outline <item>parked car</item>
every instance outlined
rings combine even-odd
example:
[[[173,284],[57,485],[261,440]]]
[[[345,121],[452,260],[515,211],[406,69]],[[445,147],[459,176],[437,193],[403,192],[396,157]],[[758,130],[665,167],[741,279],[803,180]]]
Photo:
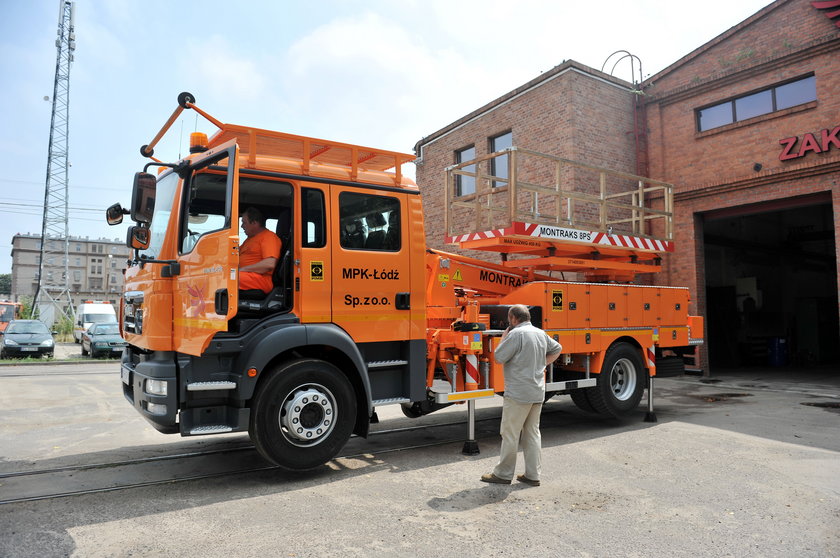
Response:
[[[122,355],[123,350],[126,345],[126,342],[120,335],[118,323],[95,323],[82,333],[81,342],[81,349],[82,355],[90,355],[93,359],[101,356],[115,356]]]
[[[45,355],[50,357],[54,355],[54,342],[52,334],[45,324],[37,320],[11,320],[0,338],[0,358],[36,356]]]

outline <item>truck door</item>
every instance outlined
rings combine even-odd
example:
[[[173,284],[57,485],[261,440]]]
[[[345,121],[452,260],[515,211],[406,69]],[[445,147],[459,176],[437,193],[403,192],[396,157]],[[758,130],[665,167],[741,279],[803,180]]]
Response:
[[[396,192],[376,191],[340,186],[331,186],[331,230],[338,233],[332,241],[332,265],[329,271],[332,281],[332,321],[345,329],[359,345],[372,342],[406,341],[411,338],[411,326],[409,306],[410,276],[409,244],[406,225],[406,195]],[[381,355],[367,360],[385,360]]]
[[[227,330],[228,319],[235,315],[238,301],[237,278],[239,259],[238,253],[239,247],[238,189],[239,183],[238,146],[231,141],[209,151],[200,159],[192,163],[184,182],[183,195],[180,206],[177,261],[180,267],[175,273],[173,293],[174,346],[176,351],[196,356],[200,355],[217,332]]]

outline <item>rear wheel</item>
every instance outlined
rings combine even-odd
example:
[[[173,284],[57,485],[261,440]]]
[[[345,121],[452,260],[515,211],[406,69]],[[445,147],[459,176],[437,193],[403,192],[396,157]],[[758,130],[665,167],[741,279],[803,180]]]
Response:
[[[587,392],[588,399],[595,411],[603,415],[618,417],[636,408],[640,401],[646,386],[646,374],[639,351],[633,346],[624,342],[620,342],[613,345],[607,350],[601,372],[599,375],[596,387]]]
[[[353,388],[348,379],[338,368],[324,361],[313,359],[301,359],[283,365],[272,371],[270,377],[258,388],[251,410],[250,435],[260,453],[269,460],[286,470],[305,470],[314,468],[327,462],[338,453],[350,437],[356,417],[356,400]]]

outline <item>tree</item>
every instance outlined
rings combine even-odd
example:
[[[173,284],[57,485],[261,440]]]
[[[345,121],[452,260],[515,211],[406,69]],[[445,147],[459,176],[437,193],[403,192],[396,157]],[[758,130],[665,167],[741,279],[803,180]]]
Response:
[[[11,296],[11,274],[0,274],[0,295],[5,296]]]

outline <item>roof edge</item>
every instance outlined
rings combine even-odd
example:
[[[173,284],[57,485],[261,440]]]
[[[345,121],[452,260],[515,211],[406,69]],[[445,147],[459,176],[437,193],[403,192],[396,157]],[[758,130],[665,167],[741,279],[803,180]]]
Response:
[[[651,85],[656,81],[671,73],[700,56],[715,46],[726,40],[734,34],[747,27],[792,0],[777,0],[755,13],[751,16],[730,28],[665,68],[642,82],[642,88],[647,87]]]
[[[569,59],[534,78],[522,85],[495,99],[431,134],[420,139],[414,146],[415,152],[419,158],[421,146],[431,143],[455,129],[483,114],[491,111],[497,107],[533,88],[569,70],[573,69],[596,78],[608,81],[619,87],[632,89],[632,84],[621,79],[595,69],[573,60]]]

